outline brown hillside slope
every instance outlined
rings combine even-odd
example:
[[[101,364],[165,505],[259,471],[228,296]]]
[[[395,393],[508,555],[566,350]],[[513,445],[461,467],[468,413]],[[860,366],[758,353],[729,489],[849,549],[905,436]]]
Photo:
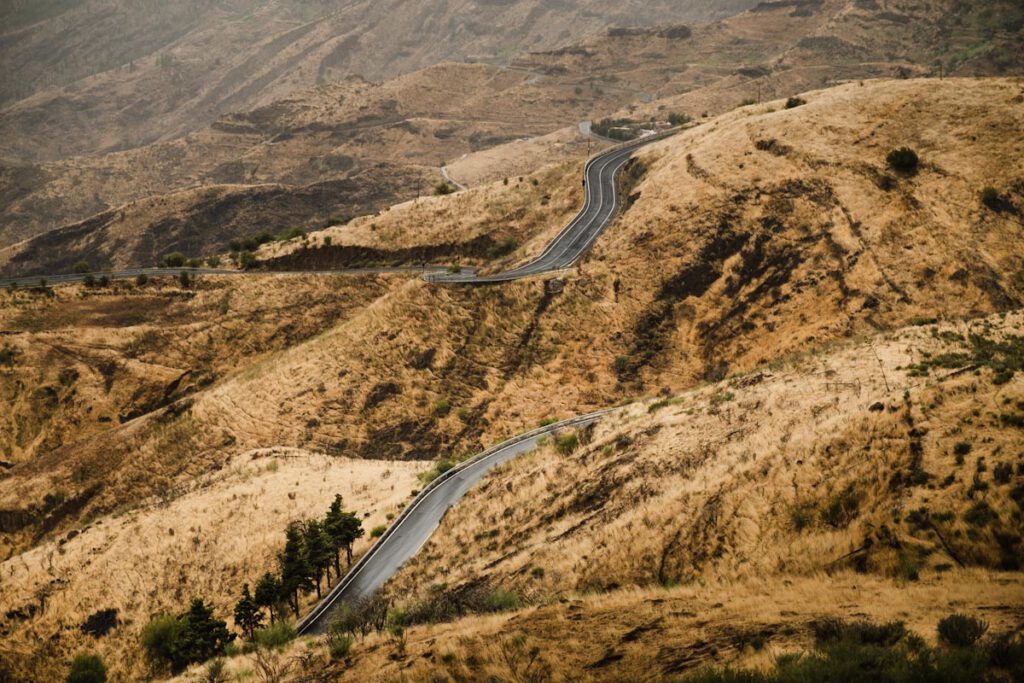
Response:
[[[77,491],[103,481],[91,508],[111,509],[163,480],[127,476],[129,463],[159,462],[160,434],[178,424],[195,433],[194,452],[210,463],[238,450],[278,444],[379,458],[429,458],[464,454],[552,415],[572,414],[665,386],[678,388],[751,368],[780,355],[834,340],[901,326],[916,315],[957,319],[1020,307],[1022,270],[1019,85],[1005,80],[875,82],[808,94],[809,105],[786,111],[768,111],[778,104],[745,109],[663,142],[641,155],[647,169],[634,204],[606,234],[559,294],[548,294],[538,282],[522,282],[499,288],[436,287],[401,277],[371,304],[337,322],[324,333],[218,382],[163,419],[152,415],[40,454],[43,460],[11,470],[0,494],[0,505],[21,508],[60,481]],[[462,213],[486,215],[487,192],[433,200],[435,225],[449,225],[453,205]],[[889,150],[904,143],[916,147],[924,160],[917,176],[888,179],[884,158]],[[1002,189],[1005,204],[997,211],[983,206],[977,193],[988,183]],[[407,230],[422,230],[430,215],[413,214]],[[566,189],[577,184],[575,171],[562,180]]]
[[[475,59],[499,63],[522,50],[552,48],[607,26],[718,19],[756,4],[756,0],[671,0],[615,2],[608,0],[481,2],[330,0],[315,3],[284,0],[237,0],[228,4],[194,0],[154,6],[121,0],[86,0],[79,2],[26,2],[19,0],[0,8],[0,63],[9,66],[0,93],[0,156],[25,160],[52,159],[124,149],[173,138],[201,128],[225,113],[255,108],[288,97],[304,89],[357,74],[373,80],[390,78],[449,60]]]
[[[287,449],[266,449],[232,457],[222,469],[197,478],[159,498],[139,502],[131,509],[83,526],[0,565],[0,610],[6,615],[1,626],[5,662],[16,680],[64,681],[63,664],[84,648],[100,652],[114,680],[142,680],[148,673],[137,641],[142,628],[155,614],[179,612],[194,596],[203,596],[220,615],[229,615],[243,583],[254,584],[264,572],[274,569],[288,522],[323,515],[336,494],[342,494],[347,509],[359,511],[366,531],[385,522],[387,515],[396,513],[416,484],[414,465],[346,459]],[[116,610],[116,622],[109,633],[97,638],[79,629],[90,616],[105,610]],[[360,554],[370,542],[367,536],[357,542],[356,551]]]
[[[345,680],[478,680],[485,672],[502,676],[504,643],[523,635],[537,645],[555,680],[659,680],[710,664],[767,664],[774,654],[809,647],[809,625],[826,617],[900,619],[922,634],[933,634],[937,620],[956,610],[985,616],[996,632],[1019,629],[1023,618],[1021,522],[1024,497],[1024,371],[1007,381],[987,367],[972,371],[936,367],[923,376],[909,365],[978,346],[980,339],[1009,344],[998,359],[1018,365],[1024,360],[1024,316],[1020,313],[964,324],[919,327],[788,359],[701,389],[625,408],[582,435],[575,450],[548,447],[499,468],[446,515],[434,536],[386,589],[395,603],[414,615],[469,586],[497,586],[539,606],[507,617],[486,617],[409,629],[405,648],[392,638],[370,638],[356,645],[352,662],[333,670]]]
[[[760,3],[754,10],[712,24],[601,31],[567,47],[519,56],[512,69],[445,63],[373,86],[355,78],[279,97],[247,113],[229,114],[182,140],[151,145],[123,153],[37,164],[6,164],[0,173],[0,195],[8,198],[0,222],[0,244],[14,242],[71,222],[77,225],[0,255],[6,273],[51,271],[67,261],[59,253],[75,251],[81,257],[107,266],[130,260],[132,240],[115,254],[91,246],[109,233],[103,213],[143,197],[209,184],[284,183],[294,188],[287,196],[298,224],[312,226],[365,212],[365,191],[317,185],[325,181],[348,180],[360,187],[378,185],[372,209],[415,194],[414,182],[429,190],[441,162],[476,155],[454,173],[475,182],[530,172],[539,162],[524,163],[517,139],[545,134],[581,119],[605,117],[621,109],[620,116],[663,119],[671,112],[700,116],[728,111],[745,99],[783,97],[849,79],[934,73],[940,61],[946,74],[977,75],[1022,73],[1024,17],[1014,3],[1002,0],[984,7],[948,0],[932,3],[816,1],[796,3]],[[117,230],[147,236],[182,218],[172,202],[161,213],[127,219]],[[170,241],[170,249],[207,249],[237,228],[228,222],[204,229],[208,239]],[[553,146],[538,140],[528,147],[562,158],[583,155],[581,149],[563,141]],[[232,201],[248,208],[260,205],[243,190]],[[286,219],[271,212],[264,227],[278,231]],[[386,171],[375,175],[374,165],[386,161]],[[64,134],[31,137],[66,139]]]

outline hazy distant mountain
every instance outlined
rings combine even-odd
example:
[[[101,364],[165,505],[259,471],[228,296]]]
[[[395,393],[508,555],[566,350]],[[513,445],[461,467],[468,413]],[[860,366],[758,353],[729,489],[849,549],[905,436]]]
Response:
[[[357,74],[376,81],[447,60],[480,60],[500,63],[516,53],[566,44],[604,26],[717,19],[756,5],[755,0],[575,0],[571,2],[544,0],[181,0],[167,4],[132,0],[14,0],[0,10],[0,60],[6,72],[0,90],[0,155],[18,160],[37,160],[116,150],[174,137],[208,124],[221,113],[249,109],[286,97],[295,90]]]

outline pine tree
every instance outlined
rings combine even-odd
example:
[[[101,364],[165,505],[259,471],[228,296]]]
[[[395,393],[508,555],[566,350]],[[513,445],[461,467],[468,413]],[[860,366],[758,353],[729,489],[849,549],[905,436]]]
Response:
[[[333,553],[335,570],[336,575],[340,578],[341,574],[340,563],[340,552],[344,545],[344,527],[342,518],[344,514],[342,496],[337,493],[326,515],[323,526],[327,534],[331,541],[331,548]]]
[[[281,601],[282,591],[280,582],[275,576],[268,572],[258,581],[255,587],[254,603],[259,607],[266,607],[270,613],[271,624],[274,624],[278,605]]]
[[[178,661],[172,667],[180,671],[189,664],[203,662],[215,656],[224,655],[226,646],[237,637],[228,630],[225,621],[214,618],[212,608],[205,605],[202,599],[195,598],[189,611],[181,617],[184,627],[176,652]]]
[[[292,607],[297,618],[299,614],[299,591],[312,587],[312,571],[304,545],[303,526],[298,522],[292,522],[286,530],[286,545],[279,558],[281,570],[281,585],[282,593],[290,598]]]
[[[234,618],[236,625],[240,628],[247,639],[252,640],[254,631],[262,626],[263,616],[259,606],[250,594],[249,586],[247,583],[243,585],[242,596],[236,605],[234,611]]]
[[[346,551],[348,565],[351,566],[352,562],[352,551],[353,545],[357,539],[363,536],[365,532],[362,527],[362,523],[355,512],[344,512],[342,519],[342,533],[343,545]]]
[[[304,528],[304,548],[310,571],[310,577],[315,586],[318,600],[321,596],[321,583],[326,568],[330,566],[332,554],[331,549],[331,542],[319,520],[310,520]]]

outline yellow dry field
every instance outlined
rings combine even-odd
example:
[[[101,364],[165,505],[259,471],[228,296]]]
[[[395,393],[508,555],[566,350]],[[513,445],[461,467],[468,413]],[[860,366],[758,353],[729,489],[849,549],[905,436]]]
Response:
[[[252,586],[265,571],[276,571],[276,554],[283,547],[285,526],[291,521],[323,516],[336,494],[342,494],[346,508],[366,514],[363,525],[368,534],[357,542],[355,550],[360,554],[370,545],[369,530],[399,511],[417,482],[415,464],[347,459],[292,449],[270,448],[231,457],[219,470],[197,477],[161,499],[142,501],[124,512],[91,521],[0,564],[0,611],[24,615],[5,624],[3,638],[5,658],[25,680],[63,680],[58,662],[68,661],[83,648],[98,652],[108,664],[112,680],[138,680],[146,675],[138,638],[142,628],[154,615],[184,612],[192,598],[199,597],[212,604],[218,616],[228,618],[244,582]],[[116,609],[120,625],[102,638],[93,638],[78,629],[88,616],[103,609]]]

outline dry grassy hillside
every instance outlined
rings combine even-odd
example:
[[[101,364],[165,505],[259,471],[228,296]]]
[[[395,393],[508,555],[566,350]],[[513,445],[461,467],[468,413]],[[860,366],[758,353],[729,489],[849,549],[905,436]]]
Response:
[[[976,3],[945,0],[924,3],[899,0],[798,0],[791,2],[762,2],[749,11],[712,24],[601,32],[566,48],[523,55],[515,61],[516,66],[551,75],[569,73],[594,87],[648,94],[648,102],[638,101],[618,115],[642,119],[675,110],[696,118],[725,112],[746,100],[769,100],[854,79],[929,75],[938,72],[963,76],[1020,74],[1024,63],[1024,13],[1017,2]]]
[[[726,582],[777,575],[814,576],[817,572],[850,569],[908,581],[961,567],[1018,570],[1024,561],[1019,539],[1024,468],[1024,373],[1010,371],[1010,378],[980,361],[984,349],[994,345],[993,361],[1016,369],[1024,359],[1024,316],[1018,312],[996,319],[950,325],[920,327],[831,350],[800,354],[688,393],[653,399],[607,418],[570,453],[557,438],[547,448],[507,464],[469,494],[392,584],[396,596],[426,598],[430,585],[489,581],[533,598],[569,592],[604,592],[618,587]],[[963,362],[945,363],[954,352],[967,354]],[[923,372],[919,368],[931,360],[943,362]]]
[[[290,186],[297,224],[322,226],[326,219],[380,208],[420,193],[429,194],[441,179],[438,168],[446,159],[522,137],[546,133],[585,117],[593,103],[602,98],[612,110],[629,101],[623,94],[577,98],[564,82],[532,83],[529,74],[480,65],[443,64],[375,86],[352,78],[248,112],[223,116],[210,127],[180,139],[101,156],[81,157],[35,165],[6,165],[0,174],[0,190],[7,199],[0,227],[0,243],[5,246],[110,209],[121,213],[123,206],[151,196],[157,212],[129,219],[122,230],[148,237],[164,223],[182,219],[181,213],[206,211],[208,202],[201,193],[182,205],[181,197],[165,196],[176,191],[223,184],[252,186],[277,183]],[[35,247],[46,256],[46,239],[70,248],[68,235],[57,234],[27,245],[19,245],[6,258],[9,271],[25,258],[27,268],[40,260],[19,255]],[[260,210],[263,199],[236,187],[230,204]],[[103,215],[66,230],[74,235],[101,232]],[[243,228],[223,220],[207,229],[207,241]],[[264,220],[254,219],[250,231],[277,227],[285,218],[271,214]],[[496,112],[491,103],[500,99],[504,106]],[[133,255],[125,248],[122,259]]]
[[[51,541],[80,523],[167,490],[252,449],[274,446],[386,461],[461,456],[552,416],[566,416],[668,388],[668,395],[837,341],[873,337],[918,319],[950,322],[1019,309],[1024,290],[1022,86],[1009,78],[858,82],[804,95],[808,104],[787,110],[778,102],[740,109],[647,148],[622,180],[628,206],[580,266],[565,274],[561,293],[535,281],[483,288],[437,287],[409,277],[370,278],[367,293],[324,297],[324,315],[305,311],[301,302],[313,280],[266,276],[209,282],[206,308],[179,310],[182,337],[194,326],[210,330],[178,348],[181,370],[203,365],[204,348],[227,370],[171,406],[101,429],[70,427],[102,399],[85,398],[70,418],[58,413],[37,432],[68,433],[68,439],[27,453],[0,481],[0,509],[25,525],[4,539],[13,553]],[[910,380],[894,367],[923,359],[916,347],[938,353],[941,340],[924,331],[901,351],[872,358],[862,345],[848,352],[835,374],[870,367],[857,396],[848,379],[813,376],[790,398],[777,379],[708,389],[619,426],[636,444],[603,449],[618,433],[599,431],[578,473],[606,472],[565,494],[578,504],[561,516],[586,522],[564,547],[587,554],[587,565],[563,567],[553,555],[537,562],[545,576],[519,575],[527,556],[500,558],[502,543],[526,541],[562,522],[553,518],[515,536],[472,541],[516,587],[564,591],[650,581],[671,530],[668,518],[650,509],[651,540],[622,561],[628,529],[601,515],[662,496],[688,515],[670,490],[636,488],[620,469],[619,457],[650,458],[650,477],[670,479],[678,461],[677,439],[693,444],[689,466],[730,495],[764,476],[751,462],[785,463],[797,487],[767,490],[735,515],[688,518],[708,543],[672,546],[661,569],[666,582],[699,577],[697,569],[739,579],[749,566],[812,575],[808,551],[847,548],[872,539],[861,568],[887,577],[915,558],[883,543],[893,538],[881,529],[885,468],[900,472],[898,501],[940,513],[968,507],[967,494],[988,500],[1000,520],[974,539],[964,526],[945,552],[985,568],[1001,561],[994,538],[1013,517],[1006,486],[987,477],[1000,464],[1017,465],[1012,447],[1021,375],[997,387],[988,368],[956,378],[943,392],[925,386],[906,403],[899,391]],[[382,249],[396,239],[408,247],[492,233],[500,216],[521,207],[506,235],[514,241],[509,263],[532,252],[569,212],[580,193],[578,169],[569,163],[523,179],[411,204],[330,230],[337,241]],[[281,296],[272,318],[288,330],[298,315],[304,331],[234,364],[226,359],[246,338],[244,325],[220,337],[216,311],[233,286],[256,306]],[[847,482],[857,484],[859,515],[848,524],[815,523],[805,535],[785,528],[781,504],[814,503],[813,521]],[[17,347],[7,374],[20,397],[56,381],[29,330],[3,336]],[[781,436],[806,429],[805,461],[826,472],[845,450],[838,441],[876,448],[879,455],[815,488],[812,468],[796,464]],[[933,412],[936,420],[965,419],[959,429],[984,443],[986,496],[970,494],[977,459],[951,466],[946,451],[959,437],[935,425],[922,432]],[[551,489],[520,505],[526,523],[549,513],[531,508],[564,486],[570,462],[541,455],[519,467],[552,466]],[[886,154],[903,144],[917,149],[921,162],[916,173],[898,173],[886,167]],[[59,517],[37,515],[43,496],[57,489],[71,502]],[[935,539],[905,540],[912,530],[903,512],[888,528],[905,545],[932,547]],[[698,446],[722,440],[722,452],[744,443],[732,468]],[[792,428],[761,419],[768,405],[800,414]],[[90,317],[74,287],[54,307]],[[704,484],[678,474],[692,501],[704,500]],[[773,551],[760,544],[757,510],[774,509],[764,523]],[[941,553],[920,555],[919,576],[936,571]],[[320,234],[310,236],[306,256],[329,252]],[[163,365],[161,343],[148,347],[144,362]],[[832,454],[806,444],[819,436],[831,438]],[[129,338],[119,338],[104,355],[123,354]],[[1000,324],[1009,333],[1022,325],[1016,313]],[[447,560],[424,555],[428,575]],[[101,374],[90,373],[90,396],[98,396]],[[987,184],[997,189],[986,205],[979,193]],[[688,431],[697,420],[708,433]],[[920,446],[924,459],[906,460]],[[4,426],[8,444],[17,426]]]
[[[930,74],[938,69],[960,76],[1021,73],[1024,18],[1016,4],[1003,1],[984,7],[946,0],[930,3],[803,0],[799,2],[761,3],[748,12],[711,24],[604,30],[558,49],[521,55],[510,69],[478,65],[440,64],[375,86],[354,78],[311,89],[282,91],[249,112],[223,115],[211,126],[181,139],[108,155],[74,157],[48,163],[4,165],[0,172],[0,195],[7,199],[0,223],[0,246],[72,224],[46,237],[5,251],[6,273],[56,271],[74,255],[106,265],[124,264],[144,255],[146,239],[204,255],[245,228],[236,221],[218,216],[198,240],[156,238],[189,213],[205,213],[201,195],[183,207],[181,195],[164,199],[165,193],[207,185],[281,183],[291,188],[277,204],[287,204],[296,224],[318,227],[431,190],[442,162],[474,157],[454,166],[455,177],[476,183],[529,172],[545,159],[581,156],[583,146],[564,139],[566,123],[612,115],[638,119],[665,119],[670,114],[717,115],[748,99],[773,99],[851,79]],[[233,189],[230,203],[248,213],[263,209],[260,191]],[[160,211],[122,218],[123,205],[154,195]],[[286,215],[272,208],[257,230],[288,228]],[[115,232],[138,235],[115,249],[94,247]],[[29,136],[33,139],[66,141],[65,132]],[[60,119],[32,114],[31,120],[65,127]],[[124,225],[110,229],[111,210]],[[513,14],[525,8],[518,2],[503,9]]]
[[[483,617],[409,629],[404,648],[393,638],[371,638],[357,645],[343,680],[478,680],[486,673],[508,678],[508,646],[521,636],[537,647],[555,680],[661,680],[712,663],[768,664],[773,654],[808,647],[810,626],[826,617],[900,619],[922,634],[933,633],[936,621],[954,610],[983,615],[995,631],[1019,629],[1023,619],[1021,520],[1024,501],[1024,374],[1024,316],[1019,313],[970,323],[920,327],[787,359],[705,388],[629,406],[582,435],[579,447],[563,447],[560,439],[493,472],[446,516],[434,536],[386,589],[407,614],[427,613],[426,605],[455,604],[470,586],[489,585],[516,592],[525,604],[542,605],[507,617]],[[973,359],[921,373],[920,364],[986,345],[981,339],[1007,345],[994,358],[1019,369],[1010,380]]]
[[[181,612],[195,596],[212,603],[218,615],[228,617],[243,583],[252,583],[275,566],[288,522],[322,515],[336,494],[342,494],[346,507],[367,515],[363,521],[366,530],[382,523],[405,502],[416,483],[414,465],[346,459],[287,449],[267,449],[234,456],[218,470],[198,477],[156,499],[142,501],[103,519],[85,521],[68,533],[0,564],[0,605],[4,658],[15,680],[64,680],[57,662],[65,662],[85,647],[101,652],[115,680],[140,680],[148,674],[137,642],[142,628],[156,614]],[[108,631],[97,638],[81,629],[90,616],[115,609]],[[356,543],[360,554],[370,542],[367,536]]]
[[[756,0],[611,2],[604,0],[546,3],[535,0],[508,2],[430,2],[346,0],[305,1],[289,0],[239,0],[229,3],[192,0],[161,4],[114,0],[13,0],[0,9],[0,61],[10,67],[0,91],[0,156],[28,161],[108,152],[172,138],[200,129],[224,113],[255,108],[290,96],[307,88],[358,74],[371,79],[390,78],[448,60],[482,60],[500,63],[522,50],[556,47],[609,25],[714,20],[754,5]]]
[[[710,664],[770,665],[776,655],[810,647],[819,624],[833,618],[900,621],[933,642],[937,620],[955,611],[984,617],[993,633],[1015,632],[1024,619],[1021,524],[1024,501],[1024,336],[1024,314],[1019,312],[964,323],[923,325],[792,356],[723,382],[626,406],[577,438],[576,446],[561,438],[494,471],[447,515],[431,540],[385,589],[401,617],[412,622],[401,635],[377,634],[358,639],[349,656],[331,665],[321,643],[301,643],[278,660],[291,663],[289,681],[323,677],[357,681],[496,680],[565,680],[669,680]],[[429,614],[442,614],[483,585],[518,595],[516,612],[430,623]],[[246,657],[230,660],[228,672],[239,674],[254,663]]]
[[[389,288],[388,277],[283,276],[269,279],[201,278],[183,289],[176,278],[156,279],[142,286],[118,281],[110,290],[63,287],[5,292],[0,317],[5,362],[0,368],[0,391],[8,408],[1,417],[0,443],[6,463],[29,463],[61,446],[161,409],[262,358],[317,335],[374,300]]]
[[[546,293],[542,282],[522,282],[499,288],[448,288],[399,277],[379,298],[326,328],[324,333],[204,390],[167,424],[151,416],[49,452],[45,462],[83,473],[76,490],[102,477],[105,485],[94,506],[115,506],[143,483],[118,475],[126,462],[158,458],[160,434],[175,425],[188,425],[205,460],[238,450],[278,444],[378,458],[427,458],[468,452],[546,417],[614,404],[625,396],[722,377],[808,346],[900,326],[915,316],[972,317],[1019,307],[1024,240],[1020,240],[1020,87],[1009,81],[911,81],[859,84],[808,95],[807,106],[770,112],[777,104],[745,109],[651,147],[640,158],[647,171],[632,191],[636,200],[559,293]],[[551,231],[571,205],[577,173],[569,168],[563,178],[484,189],[385,213],[377,230],[388,236],[398,225],[418,234],[451,230],[453,213],[474,218],[461,224],[472,230],[487,224],[488,205],[541,191],[552,194]],[[897,177],[885,169],[885,154],[903,143],[916,147],[924,160],[916,177]],[[46,486],[37,479],[48,467],[12,471],[3,504],[16,504],[24,485],[42,495]],[[980,203],[979,190],[989,183],[1001,189],[1006,203],[997,212]],[[510,258],[539,247],[541,240],[524,240]],[[526,214],[530,229],[541,230],[543,214]],[[355,228],[372,237],[372,223]]]
[[[937,621],[968,605],[998,633],[1012,632],[1019,624],[1024,585],[1019,575],[965,570],[953,580],[939,579],[900,585],[873,577],[838,571],[828,583],[819,579],[755,580],[740,583],[622,590],[606,594],[575,595],[506,614],[466,617],[456,622],[407,628],[402,642],[390,635],[372,635],[356,644],[351,657],[341,663],[328,661],[322,644],[300,643],[278,660],[291,664],[288,680],[327,680],[412,683],[423,680],[467,682],[482,680],[587,681],[677,681],[703,667],[727,662],[744,667],[769,667],[777,656],[804,651],[815,643],[815,626],[834,616],[851,621],[869,619],[877,624],[900,620],[933,642]],[[253,666],[248,657],[230,660],[228,671],[240,674]],[[181,678],[186,681],[202,681],[203,670]],[[309,665],[306,651],[315,654]]]

